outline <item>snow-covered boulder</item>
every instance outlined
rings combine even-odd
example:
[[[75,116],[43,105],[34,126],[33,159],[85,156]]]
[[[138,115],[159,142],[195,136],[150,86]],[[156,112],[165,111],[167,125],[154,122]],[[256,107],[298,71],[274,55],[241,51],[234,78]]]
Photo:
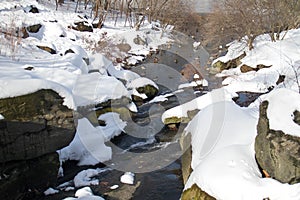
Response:
[[[300,94],[286,89],[281,89],[272,92],[264,97],[264,100],[260,106],[260,115],[257,129],[258,133],[255,144],[256,157],[258,162],[262,168],[264,170],[272,177],[282,182],[292,184],[300,182],[300,121],[299,117],[300,105]]]

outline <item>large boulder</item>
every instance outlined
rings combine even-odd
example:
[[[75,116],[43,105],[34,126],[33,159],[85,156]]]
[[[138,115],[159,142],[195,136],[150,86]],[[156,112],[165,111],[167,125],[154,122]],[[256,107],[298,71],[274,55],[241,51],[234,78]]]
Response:
[[[181,158],[182,170],[183,183],[186,184],[189,177],[192,172],[193,171],[191,166],[192,158],[191,138],[191,134],[189,133],[187,134],[183,134],[180,139],[180,145],[183,152],[183,154]],[[195,184],[190,188],[189,188],[182,193],[181,199],[184,200],[196,199],[199,200],[215,200],[215,198],[211,196],[204,191]]]
[[[260,106],[260,112],[259,121],[257,127],[258,134],[255,141],[255,148],[256,156],[258,163],[263,170],[271,177],[276,179],[284,183],[294,184],[300,182],[300,138],[295,136],[290,135],[279,130],[274,130],[270,129],[269,119],[267,114],[269,103],[268,101],[264,101]],[[300,118],[299,111],[295,111],[294,113],[294,122],[300,125]]]
[[[1,199],[20,199],[20,197],[28,195],[28,191],[33,191],[40,193],[47,189],[50,185],[54,185],[57,179],[58,169],[60,164],[56,151],[68,145],[72,140],[75,134],[75,126],[72,110],[63,105],[63,98],[55,92],[51,90],[41,90],[31,94],[10,98],[0,99],[0,112],[4,119],[0,120],[0,147],[1,145],[0,158],[1,169],[0,187]]]
[[[181,197],[181,200],[194,200],[192,199],[199,200],[216,200],[216,199],[208,194],[204,191],[199,188],[195,183],[192,187],[184,191]]]

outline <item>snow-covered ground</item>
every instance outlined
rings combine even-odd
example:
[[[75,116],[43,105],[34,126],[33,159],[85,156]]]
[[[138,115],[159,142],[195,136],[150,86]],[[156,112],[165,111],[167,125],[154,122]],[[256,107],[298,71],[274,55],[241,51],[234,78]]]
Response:
[[[236,41],[232,42],[229,47],[226,55],[215,60],[214,62],[221,61],[225,63],[240,56],[244,53],[247,55],[241,60],[241,64],[236,68],[222,71],[218,76],[222,77],[226,77],[222,85],[227,85],[227,89],[234,92],[245,91],[249,91],[262,93],[273,87],[280,88],[288,88],[299,92],[299,87],[300,83],[298,78],[300,73],[300,60],[299,56],[300,52],[300,29],[295,29],[281,33],[281,38],[285,35],[284,39],[273,42],[270,39],[269,35],[262,35],[257,37],[254,42],[254,49],[250,51],[247,46],[247,40]],[[241,68],[244,64],[252,68],[256,69],[259,65],[263,65],[267,67],[256,71],[252,71],[245,73],[241,73]],[[285,78],[283,82],[277,83],[280,76],[284,76]]]

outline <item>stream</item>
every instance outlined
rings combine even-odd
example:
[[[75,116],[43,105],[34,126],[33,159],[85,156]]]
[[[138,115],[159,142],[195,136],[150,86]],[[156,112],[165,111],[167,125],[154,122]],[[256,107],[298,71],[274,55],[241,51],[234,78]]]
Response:
[[[183,183],[181,171],[181,158],[182,152],[179,144],[179,140],[186,125],[181,123],[176,130],[171,130],[164,126],[161,120],[161,114],[166,110],[189,101],[215,88],[220,87],[221,81],[214,76],[209,74],[205,67],[210,55],[201,46],[196,49],[193,46],[193,39],[177,32],[173,37],[174,44],[164,46],[158,51],[147,57],[145,61],[134,67],[131,70],[154,81],[159,87],[159,95],[173,93],[166,102],[146,103],[138,107],[138,113],[129,120],[123,133],[106,144],[112,148],[113,152],[112,160],[96,166],[82,167],[78,167],[75,162],[67,162],[63,164],[65,177],[59,178],[59,185],[72,180],[77,173],[85,169],[94,168],[109,168],[113,170],[103,172],[97,176],[100,184],[91,187],[95,195],[99,195],[108,200],[112,199],[119,200],[133,199],[134,200],[162,200],[166,199],[173,200],[179,200],[183,189]],[[181,73],[184,65],[189,63],[198,63],[197,72],[209,82],[209,86],[205,88],[186,88],[182,90],[178,90],[178,86],[189,81],[184,79]],[[135,178],[134,185],[127,185],[120,183],[120,178],[126,171],[135,173]],[[40,198],[44,200],[54,200],[62,199],[66,197],[74,196],[74,190]],[[108,187],[114,185],[119,185],[120,187],[113,191]]]

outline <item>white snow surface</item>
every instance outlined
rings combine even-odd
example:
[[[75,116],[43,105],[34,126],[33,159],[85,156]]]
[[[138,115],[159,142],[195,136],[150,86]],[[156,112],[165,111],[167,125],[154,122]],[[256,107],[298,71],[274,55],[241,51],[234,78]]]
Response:
[[[85,186],[93,185],[97,185],[99,184],[99,180],[98,179],[94,179],[92,178],[106,171],[111,170],[109,169],[102,169],[98,168],[96,169],[90,169],[84,170],[78,173],[74,178],[74,184],[76,188],[77,188]]]
[[[294,111],[300,111],[300,94],[292,90],[284,88],[282,88],[273,91],[265,95],[261,96],[258,100],[259,102],[263,101],[269,101],[267,112],[267,116],[269,120],[269,128],[275,130],[280,130],[287,134],[298,137],[300,137],[300,126],[294,122]],[[256,101],[252,106],[258,103]]]
[[[56,190],[52,188],[48,188],[45,192],[44,190],[44,195],[46,196],[55,194],[59,193],[59,190]]]
[[[299,199],[300,193],[300,184],[288,185],[290,184],[283,184],[271,178],[262,178],[255,160],[254,143],[256,132],[256,127],[258,116],[253,113],[253,108],[241,108],[232,102],[220,102],[211,105],[200,111],[184,131],[192,133],[192,147],[193,151],[192,164],[193,171],[184,189],[190,188],[193,184],[197,184],[204,191],[218,199],[227,200],[238,200],[243,199],[248,200],[269,198],[276,200],[286,199],[295,200]]]
[[[73,140],[70,145],[58,151],[61,161],[70,160],[78,160],[80,165],[94,165],[111,159],[112,153],[111,148],[106,146],[105,142],[109,141],[112,138],[120,134],[123,130],[126,125],[126,123],[119,118],[119,114],[113,113],[106,113],[98,118],[106,122],[106,126],[102,126],[94,127],[87,118],[79,119],[78,122],[77,131]]]
[[[45,1],[35,2],[28,0],[16,0],[14,1],[0,1],[0,23],[1,31],[9,33],[14,32],[16,28],[39,24],[42,26],[37,33],[29,33],[29,37],[25,39],[20,39],[12,37],[7,37],[3,34],[0,35],[0,81],[1,89],[0,98],[12,97],[31,93],[41,89],[51,89],[55,91],[64,98],[64,105],[75,110],[77,105],[83,105],[86,103],[97,103],[111,99],[118,98],[122,95],[129,96],[122,84],[114,79],[113,77],[120,78],[130,81],[140,77],[138,75],[127,70],[121,70],[110,61],[103,56],[102,52],[96,51],[93,45],[99,43],[99,38],[113,45],[118,44],[125,43],[131,46],[130,54],[112,49],[109,53],[113,56],[117,57],[121,56],[126,57],[130,57],[130,62],[135,63],[139,61],[152,50],[157,49],[159,45],[163,44],[170,41],[168,31],[161,35],[161,31],[152,30],[152,24],[146,21],[138,32],[128,24],[124,27],[125,21],[121,17],[115,24],[115,20],[107,20],[104,27],[100,29],[94,29],[93,33],[76,31],[69,28],[75,22],[84,20],[82,18],[85,14],[89,16],[89,11],[84,9],[82,4],[79,5],[78,10],[82,14],[74,13],[76,2],[67,1],[59,7],[57,11],[55,9],[55,2],[49,2]],[[47,52],[37,48],[37,45],[47,46],[53,48],[58,53],[52,55]],[[135,44],[133,39],[138,36],[147,42],[147,44]],[[29,13],[30,5],[34,5],[39,9],[40,13]],[[98,70],[102,76],[94,77],[97,75],[86,75],[91,70]],[[93,18],[84,19],[90,25]],[[74,53],[64,54],[70,48]],[[83,59],[90,59],[89,66]],[[131,56],[132,54],[143,56]],[[32,70],[26,70],[29,66]],[[84,85],[83,81],[88,81]],[[107,77],[109,73],[111,77]]]
[[[125,24],[125,19],[120,17],[117,22],[109,17],[101,29],[93,29],[93,32],[80,32],[70,28],[76,22],[84,21],[91,26],[94,17],[85,17],[90,15],[91,4],[85,11],[83,4],[79,4],[77,12],[75,12],[76,2],[67,0],[55,10],[55,1],[10,0],[12,1],[0,1],[0,92],[0,98],[14,97],[35,92],[42,89],[50,89],[58,93],[64,100],[64,105],[74,110],[81,106],[93,105],[112,99],[117,99],[123,97],[131,98],[131,92],[119,79],[126,80],[126,85],[138,78],[135,82],[139,83],[140,76],[132,71],[122,69],[122,65],[113,63],[116,58],[128,58],[128,62],[132,64],[139,62],[152,50],[154,51],[161,45],[171,41],[169,30],[165,31],[152,29],[153,25],[146,20],[138,31],[132,28],[130,24]],[[110,114],[104,120],[110,120],[105,127],[93,127],[87,119],[79,119],[76,136],[69,146],[59,151],[61,161],[71,159],[79,160],[80,165],[92,165],[111,159],[111,149],[103,143],[120,134],[126,124],[119,121],[117,116]],[[16,29],[38,24],[42,25],[37,33],[30,33],[28,38],[15,37],[9,36],[18,30]],[[51,54],[38,48],[37,46],[47,46],[55,50],[57,54]],[[117,48],[120,43],[131,47],[129,52],[123,51]],[[131,103],[126,106],[133,112],[137,112],[137,106]],[[38,7],[39,13],[29,13],[31,5]],[[135,38],[140,37],[146,43],[136,44]],[[108,43],[107,47],[97,47],[101,43]],[[65,52],[72,49],[71,53]]]
[[[294,29],[287,32],[283,40],[279,40],[275,42],[272,42],[267,34],[258,36],[254,42],[254,49],[250,50],[248,49],[246,40],[236,41],[229,44],[228,52],[226,55],[214,60],[214,63],[218,61],[227,62],[238,57],[244,53],[246,56],[241,60],[241,64],[235,69],[225,70],[217,75],[226,78],[222,84],[227,86],[229,90],[236,92],[242,91],[259,92],[267,92],[269,87],[284,88],[288,88],[299,92],[298,84],[300,67],[300,60],[299,56],[300,48],[300,29]],[[246,65],[256,69],[258,65],[270,66],[268,68],[261,69],[256,72],[255,71],[243,73],[239,70],[242,65]],[[277,85],[276,83],[280,75],[285,76],[284,82]],[[285,33],[286,32],[281,33],[281,38]],[[298,76],[298,79],[295,77]]]
[[[77,198],[71,197],[64,198],[64,200],[104,200],[103,198],[99,196],[95,196],[92,191],[90,187],[86,187],[82,188],[76,191],[75,196]]]
[[[125,172],[120,178],[120,182],[131,185],[135,184],[134,183],[134,175],[135,177],[134,173],[130,172]]]
[[[184,117],[188,117],[187,113],[189,112],[187,111],[192,111],[198,109],[200,110],[211,104],[218,102],[228,101],[232,101],[232,98],[236,96],[236,94],[229,92],[227,89],[223,88],[219,88],[221,89],[216,89],[210,92],[191,101],[186,103],[170,109],[164,112],[162,116],[162,121],[165,121],[165,119],[175,117],[181,118]]]

